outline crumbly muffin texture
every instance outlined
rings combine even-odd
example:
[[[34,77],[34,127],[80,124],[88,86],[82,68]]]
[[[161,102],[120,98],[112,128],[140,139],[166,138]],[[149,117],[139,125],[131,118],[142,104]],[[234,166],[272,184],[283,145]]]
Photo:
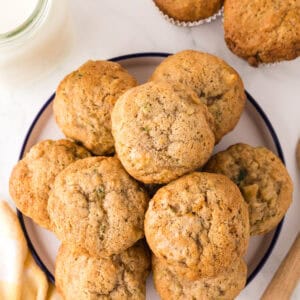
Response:
[[[224,7],[224,22],[225,40],[230,50],[239,56],[247,60],[250,65],[256,66],[261,63],[271,63],[284,60],[290,60],[300,56],[300,4],[299,0],[267,0],[263,1],[259,0],[242,0],[238,1],[232,0],[226,0]]]
[[[145,282],[150,270],[150,255],[146,245],[141,241],[135,245],[128,249],[118,255],[114,255],[110,257],[100,258],[92,257],[75,251],[64,244],[60,247],[56,261],[55,276],[57,289],[66,300],[84,300],[88,299],[93,300],[115,300],[124,299],[140,300],[145,299]]]
[[[223,4],[223,0],[164,0],[153,0],[157,6],[163,13],[176,20],[183,21],[196,21],[208,18],[218,12],[221,8]]]
[[[192,89],[196,92],[202,102],[207,105],[209,111],[213,116],[215,124],[214,131],[216,142],[219,142],[225,134],[234,129],[238,122],[243,111],[246,99],[243,83],[238,73],[224,61],[214,55],[194,50],[185,50],[168,57],[156,68],[150,79],[151,80],[164,80],[176,82],[180,82]]]
[[[237,259],[226,271],[211,278],[206,277],[193,281],[182,278],[172,271],[168,264],[154,256],[153,255],[152,260],[153,278],[155,286],[162,300],[192,300],[196,299],[207,300],[213,300],[217,299],[224,300],[234,299],[241,291],[245,285],[247,277],[247,266],[243,260],[244,259]]]
[[[129,90],[119,98],[112,112],[112,131],[115,141],[116,152],[127,172],[136,179],[148,184],[153,183],[166,183],[184,174],[200,167],[207,161],[211,154],[214,146],[214,135],[211,129],[213,122],[212,118],[205,105],[202,104],[195,93],[183,85],[157,81],[147,83]]]
[[[136,80],[123,68],[117,63],[106,61],[88,61],[77,70],[65,77],[57,88],[53,106],[55,118],[58,125],[66,136],[75,140],[81,143],[92,152],[97,155],[109,154],[114,152],[114,142],[111,133],[111,111],[118,97],[130,88],[137,85]]]
[[[57,176],[48,203],[48,211],[53,225],[53,229],[60,240],[75,248],[81,249],[81,251],[93,256],[107,256],[122,252],[144,236],[143,226],[144,216],[148,203],[148,197],[145,191],[140,187],[136,181],[129,176],[123,168],[117,157],[92,157],[78,161],[67,168]]]
[[[87,150],[71,141],[62,139],[57,141],[51,140],[45,140],[33,146],[23,159],[19,161],[12,171],[10,178],[10,194],[19,210],[27,216],[33,219],[36,223],[45,228],[50,229],[51,227],[49,216],[47,210],[47,205],[50,191],[56,176],[66,167],[77,160],[90,156],[90,154]]]
[[[250,230],[252,235],[263,234],[271,230],[280,222],[287,210],[292,200],[293,185],[290,177],[285,167],[279,158],[269,150],[263,147],[259,147],[255,148],[245,144],[237,144],[230,147],[226,150],[217,154],[211,158],[205,167],[205,171],[224,174],[236,183],[239,187],[249,208],[250,224]]]
[[[145,233],[148,244],[156,256],[160,259],[166,261],[177,274],[190,280],[194,280],[205,276],[212,277],[226,270],[233,262],[244,254],[248,246],[249,234],[249,220],[247,207],[237,186],[224,175],[195,172],[178,179],[159,189],[150,202],[145,218]]]

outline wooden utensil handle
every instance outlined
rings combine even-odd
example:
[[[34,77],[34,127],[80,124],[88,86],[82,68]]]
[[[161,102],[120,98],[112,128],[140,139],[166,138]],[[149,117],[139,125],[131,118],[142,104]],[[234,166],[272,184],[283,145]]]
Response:
[[[299,232],[294,242],[287,255],[283,261],[280,265],[273,278],[264,292],[262,296],[261,300],[274,300],[278,299],[283,300],[289,300],[292,293],[300,277],[300,235]]]

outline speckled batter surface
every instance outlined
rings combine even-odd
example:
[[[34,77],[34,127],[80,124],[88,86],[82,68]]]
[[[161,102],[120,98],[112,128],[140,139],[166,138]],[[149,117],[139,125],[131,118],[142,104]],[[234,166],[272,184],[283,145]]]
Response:
[[[190,280],[194,280],[206,276],[214,276],[226,270],[233,262],[244,254],[248,246],[249,234],[249,219],[247,206],[237,186],[224,175],[195,172],[178,179],[159,189],[150,202],[145,219],[145,233],[148,244],[156,256],[170,264],[176,273]]]
[[[163,261],[153,256],[152,260],[153,278],[155,286],[162,300],[193,300],[197,299],[206,300],[213,300],[218,299],[227,300],[234,299],[241,291],[245,285],[247,277],[247,266],[243,260],[244,259],[238,259],[224,272],[212,278],[204,278],[194,281],[190,281],[183,278],[174,273],[170,267]]]
[[[166,82],[150,82],[127,91],[119,98],[112,112],[112,129],[117,153],[124,167],[130,175],[145,183],[166,183],[184,174],[200,167],[207,161],[211,154],[214,146],[214,135],[211,129],[213,122],[212,118],[205,105],[203,105],[195,93],[181,84],[170,84]]]
[[[148,203],[148,197],[145,191],[139,186],[137,182],[128,175],[116,157],[92,157],[78,161],[67,168],[57,176],[48,203],[48,211],[53,224],[53,230],[61,241],[70,244],[71,247],[82,249],[82,251],[94,256],[106,256],[119,253],[131,246],[138,240],[144,236],[143,224],[144,222],[144,216]]]
[[[252,235],[259,234],[263,234],[273,229],[280,221],[286,212],[292,200],[293,185],[290,177],[285,167],[279,158],[269,150],[263,147],[259,147],[255,148],[245,144],[237,144],[230,147],[226,150],[217,154],[210,159],[204,169],[209,172],[220,173],[226,175],[238,185],[249,207],[250,223],[251,227],[250,230]]]
[[[118,255],[105,258],[94,258],[84,254],[80,254],[64,245],[60,247],[56,261],[55,275],[57,288],[66,300],[87,300],[117,300],[124,299],[141,300],[145,299],[146,278],[150,271],[150,256],[146,245],[141,241],[135,245]]]
[[[271,63],[284,60],[290,60],[295,58],[300,55],[300,0],[263,0],[242,0],[238,1],[234,0],[226,0],[224,8],[224,22],[225,40],[229,48],[237,55],[247,60],[249,64],[256,66],[260,63]]]
[[[196,92],[202,102],[206,104],[215,121],[214,134],[218,143],[225,134],[234,129],[239,120],[245,104],[246,98],[243,83],[238,73],[224,61],[214,55],[194,50],[186,50],[178,53],[167,58],[159,65],[151,76],[150,80],[164,80],[177,82],[181,82]]]
[[[223,4],[223,0],[164,0],[154,0],[154,1],[161,11],[170,17],[174,18],[175,20],[184,21],[196,21],[200,20],[205,19],[213,15],[219,11]]]
[[[20,160],[14,168],[10,177],[10,194],[19,210],[24,214],[32,219],[38,224],[48,229],[51,229],[50,222],[47,210],[47,206],[50,190],[54,182],[56,176],[66,167],[77,160],[90,156],[90,154],[87,150],[71,141],[67,140],[45,140],[33,146],[21,161]]]
[[[92,152],[97,155],[109,154],[114,151],[114,142],[111,133],[111,111],[118,97],[130,88],[137,85],[136,80],[123,68],[117,63],[106,61],[88,61],[77,70],[66,76],[59,85],[57,89],[53,107],[56,121],[58,125],[67,137],[74,139],[81,143]]]

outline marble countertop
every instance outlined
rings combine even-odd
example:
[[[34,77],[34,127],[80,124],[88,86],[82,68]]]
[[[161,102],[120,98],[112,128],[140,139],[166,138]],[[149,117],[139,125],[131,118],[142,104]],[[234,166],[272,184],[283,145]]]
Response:
[[[288,169],[293,179],[295,186],[294,201],[287,214],[280,237],[271,256],[257,277],[247,286],[238,299],[258,299],[273,275],[279,264],[287,252],[300,228],[300,215],[299,172],[296,167],[295,154],[296,143],[300,136],[300,58],[290,62],[256,68],[251,67],[245,62],[234,55],[227,49],[223,37],[222,21],[219,19],[211,23],[192,28],[177,27],[164,20],[154,6],[151,0],[106,0],[98,1],[88,0],[84,1],[74,0],[70,2],[68,10],[70,14],[72,30],[72,41],[68,47],[68,51],[61,57],[44,69],[42,73],[12,86],[0,82],[0,183],[0,198],[9,200],[8,183],[10,171],[17,160],[24,137],[34,117],[40,108],[53,92],[63,76],[89,59],[104,59],[129,53],[155,51],[160,52],[175,52],[185,49],[197,49],[214,54],[224,59],[239,72],[248,91],[260,104],[269,117],[278,135],[282,145]],[[299,284],[292,299],[300,299],[300,289]],[[57,47],[54,41],[51,47]]]

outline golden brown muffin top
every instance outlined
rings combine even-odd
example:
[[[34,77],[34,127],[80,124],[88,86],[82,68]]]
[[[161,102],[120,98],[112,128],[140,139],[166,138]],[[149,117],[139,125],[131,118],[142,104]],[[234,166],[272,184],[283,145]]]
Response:
[[[106,256],[119,253],[131,246],[138,240],[144,236],[143,226],[144,216],[148,203],[148,197],[145,191],[140,187],[136,181],[129,176],[123,168],[117,157],[93,157],[81,160],[72,164],[57,176],[48,203],[48,209],[49,215],[53,224],[53,229],[60,240],[93,256]]]
[[[218,153],[211,158],[204,169],[209,172],[224,174],[236,183],[239,187],[249,207],[250,223],[250,231],[252,235],[259,234],[263,234],[273,229],[280,221],[286,212],[292,200],[293,185],[290,177],[285,167],[279,158],[269,150],[263,147],[259,147],[255,148],[245,144],[236,144],[223,151]]]
[[[225,134],[234,129],[239,120],[245,104],[246,98],[243,83],[238,73],[225,62],[221,59],[211,54],[193,50],[184,50],[168,57],[156,68],[150,79],[151,80],[166,80],[172,82],[180,82],[195,91],[202,102],[207,105],[209,111],[213,117],[215,122],[214,134],[218,143]]]
[[[237,55],[248,60],[249,64],[256,66],[260,63],[270,63],[283,60],[290,60],[295,58],[300,55],[300,0],[263,0],[242,0],[238,1],[232,0],[226,0],[224,8],[224,22],[225,40],[229,48]]]
[[[195,172],[178,179],[159,189],[150,202],[145,218],[145,233],[148,244],[156,256],[172,265],[175,271],[187,278],[193,280],[205,276],[215,276],[230,266],[235,260],[243,255],[247,249],[249,237],[249,219],[247,206],[237,186],[224,175]]]
[[[102,258],[96,258],[76,252],[64,244],[60,247],[56,261],[55,275],[56,281],[56,286],[65,299],[69,299],[84,300],[88,299],[115,300],[124,299],[141,300],[145,299],[145,282],[150,270],[150,254],[144,242],[140,241],[138,243],[118,255]]]
[[[40,142],[33,146],[23,159],[19,161],[12,171],[10,178],[10,194],[19,210],[27,216],[31,217],[35,222],[44,227],[50,229],[50,221],[47,210],[47,205],[50,191],[56,176],[66,167],[77,160],[90,156],[90,154],[87,150],[71,141],[62,139],[60,140],[45,140]]]
[[[176,20],[188,22],[189,21],[196,21],[208,18],[218,12],[221,8],[223,4],[223,0],[154,0],[155,3],[162,12]]]
[[[193,91],[180,84],[170,84],[166,82],[150,82],[129,90],[118,99],[112,114],[112,130],[115,141],[116,152],[127,172],[137,179],[146,183],[166,183],[186,173],[202,166],[208,159],[213,149],[214,143],[214,135],[211,129],[213,125],[212,117]]]
[[[198,280],[192,281],[183,278],[179,276],[173,271],[171,266],[154,256],[153,255],[152,260],[153,278],[154,284],[162,300],[185,300],[190,299],[213,300],[217,299],[224,300],[234,299],[241,291],[245,285],[247,277],[247,265],[241,258],[237,259],[226,271],[211,278],[204,277]]]
[[[98,155],[108,154],[114,152],[114,144],[111,132],[111,111],[118,97],[130,88],[137,85],[136,80],[122,67],[117,63],[106,61],[88,61],[77,70],[66,76],[58,86],[53,106],[55,118],[58,125],[67,137],[71,138],[80,142],[89,150]]]

